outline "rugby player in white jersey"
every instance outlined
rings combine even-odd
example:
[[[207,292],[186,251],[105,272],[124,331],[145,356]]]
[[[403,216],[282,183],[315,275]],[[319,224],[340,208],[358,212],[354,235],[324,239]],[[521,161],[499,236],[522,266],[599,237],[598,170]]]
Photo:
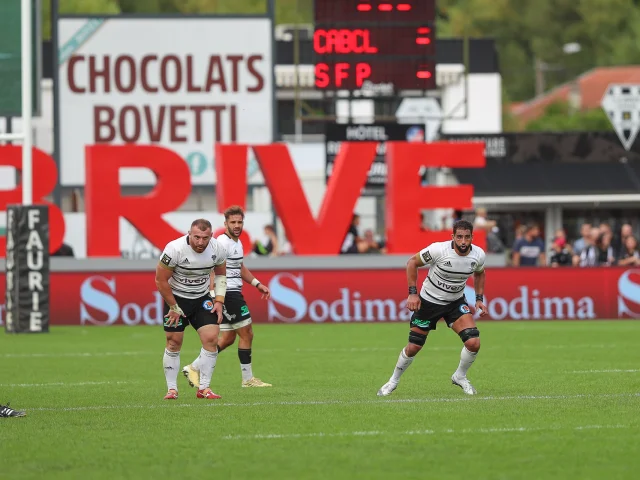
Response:
[[[213,399],[222,398],[209,388],[218,355],[217,343],[226,290],[226,250],[212,236],[212,227],[210,222],[204,219],[198,219],[193,222],[188,234],[168,243],[162,254],[156,270],[156,285],[165,302],[164,309],[164,327],[166,338],[166,345],[163,363],[168,392],[164,398],[169,400],[178,398],[177,379],[180,367],[180,352],[186,326],[191,325],[197,332],[202,343],[201,354],[201,382],[196,394],[196,398]]]
[[[473,274],[476,297],[475,307],[482,317],[486,314],[486,307],[483,303],[485,276],[484,266],[486,255],[480,247],[472,244],[473,234],[473,225],[469,222],[461,220],[454,223],[452,241],[433,243],[408,260],[406,269],[409,289],[407,308],[414,312],[411,318],[409,340],[407,345],[401,352],[394,371],[389,381],[380,388],[377,396],[389,396],[397,387],[401,376],[411,364],[424,345],[430,331],[436,329],[437,322],[443,317],[449,328],[458,334],[464,344],[458,368],[451,377],[452,383],[460,387],[467,395],[475,395],[476,391],[466,376],[468,370],[475,360],[480,347],[479,333],[470,309],[465,300],[464,290],[469,277]],[[416,287],[419,267],[430,265],[429,271],[419,294]]]
[[[252,342],[253,338],[252,321],[248,307],[242,294],[243,281],[248,283],[257,288],[262,294],[262,299],[267,299],[271,296],[268,287],[260,283],[243,263],[243,246],[239,238],[243,230],[244,220],[244,212],[240,206],[233,206],[224,211],[226,232],[217,237],[217,241],[227,249],[227,273],[228,281],[223,313],[223,319],[220,326],[221,334],[218,341],[218,352],[234,344],[236,336],[240,337],[238,345],[238,355],[240,362],[242,378],[242,387],[272,387],[253,375],[252,366]],[[191,385],[197,387],[201,381],[201,355],[195,361],[183,368],[183,373]]]

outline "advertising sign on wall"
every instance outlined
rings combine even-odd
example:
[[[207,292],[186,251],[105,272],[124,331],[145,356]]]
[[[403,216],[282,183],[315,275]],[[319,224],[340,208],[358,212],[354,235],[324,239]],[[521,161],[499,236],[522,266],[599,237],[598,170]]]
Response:
[[[256,276],[271,289],[272,297],[269,301],[262,300],[256,288],[245,285],[244,291],[254,323],[343,323],[405,322],[411,317],[406,307],[406,272],[402,269],[392,270],[353,270],[255,271]],[[576,320],[640,318],[640,270],[617,268],[586,268],[578,270],[571,268],[492,268],[487,280],[485,300],[488,310],[487,320],[501,321]],[[154,272],[51,272],[51,325],[162,325],[162,299],[155,287]],[[4,321],[6,312],[4,305],[5,275],[1,274],[0,280],[0,321]],[[465,296],[474,314],[475,292],[470,283],[465,290]],[[376,282],[370,279],[384,277],[388,281]],[[398,286],[390,290],[389,285]]]
[[[85,181],[85,145],[138,143],[159,145],[177,152],[189,164],[193,184],[211,184],[215,182],[213,152],[215,143],[270,143],[273,139],[273,69],[271,20],[267,18],[230,19],[218,18],[152,18],[144,19],[122,18],[62,18],[59,22],[59,72],[61,185],[83,185]],[[154,183],[153,173],[140,169],[132,169],[121,176],[122,185]]]

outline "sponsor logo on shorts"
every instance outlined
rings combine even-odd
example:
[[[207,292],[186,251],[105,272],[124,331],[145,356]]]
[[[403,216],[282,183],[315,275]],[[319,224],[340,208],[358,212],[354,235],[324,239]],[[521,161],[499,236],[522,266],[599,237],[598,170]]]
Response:
[[[212,311],[214,306],[213,301],[208,299],[204,301],[202,305],[203,308],[208,311]]]
[[[243,305],[241,308],[241,314],[242,316],[249,315],[249,310],[247,305]]]
[[[423,328],[427,328],[429,327],[431,322],[427,320],[423,320],[415,318],[412,322],[415,326]]]
[[[470,307],[469,306],[465,304],[466,305],[461,305],[459,308],[460,312],[464,313],[462,314],[467,314],[471,313]]]

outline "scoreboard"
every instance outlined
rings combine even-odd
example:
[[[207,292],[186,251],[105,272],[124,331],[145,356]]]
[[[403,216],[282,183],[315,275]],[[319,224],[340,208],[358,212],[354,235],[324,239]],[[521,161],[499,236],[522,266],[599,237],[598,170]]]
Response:
[[[436,87],[435,74],[435,0],[315,0],[315,28],[313,42],[315,58],[315,87],[322,90],[356,90],[368,85],[391,84],[395,90],[408,89],[428,90]]]

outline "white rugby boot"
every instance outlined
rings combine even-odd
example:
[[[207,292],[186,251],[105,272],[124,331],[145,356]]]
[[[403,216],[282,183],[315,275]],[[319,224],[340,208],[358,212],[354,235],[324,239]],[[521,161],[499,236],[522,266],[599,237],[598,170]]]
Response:
[[[389,396],[397,387],[398,385],[399,384],[391,381],[389,381],[386,383],[381,387],[377,393],[377,396]]]
[[[454,372],[451,378],[452,384],[456,385],[462,388],[463,392],[468,395],[476,395],[477,392],[470,382],[466,377],[457,377]]]

